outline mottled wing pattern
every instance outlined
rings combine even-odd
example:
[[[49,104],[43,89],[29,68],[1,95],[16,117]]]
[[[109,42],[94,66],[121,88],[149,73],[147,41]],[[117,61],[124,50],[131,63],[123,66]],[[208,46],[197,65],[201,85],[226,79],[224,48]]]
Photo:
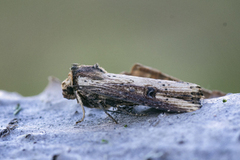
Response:
[[[83,90],[83,94],[87,94],[90,96],[97,96],[101,100],[113,100],[120,105],[128,103],[136,105],[143,105],[170,112],[188,112],[196,110],[201,107],[201,100],[202,96],[201,89],[198,85],[190,83],[185,82],[181,82],[162,80],[158,80],[150,78],[146,78],[131,76],[117,74],[105,73],[101,73],[101,78],[93,79],[92,77],[86,76],[87,77],[80,76],[77,78],[77,82],[79,85],[79,90]]]

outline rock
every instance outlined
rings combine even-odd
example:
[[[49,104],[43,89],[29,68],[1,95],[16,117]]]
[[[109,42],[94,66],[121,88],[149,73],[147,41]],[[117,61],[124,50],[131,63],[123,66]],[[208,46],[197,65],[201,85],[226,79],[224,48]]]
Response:
[[[230,94],[223,97],[203,100],[203,105],[201,109],[194,112],[178,114],[163,113],[152,109],[147,110],[148,115],[139,117],[122,114],[110,113],[114,118],[118,120],[119,124],[115,124],[102,110],[96,109],[86,108],[86,116],[84,121],[76,126],[75,124],[82,116],[82,112],[80,107],[75,100],[67,100],[61,97],[60,81],[55,78],[50,78],[49,84],[43,92],[36,96],[28,97],[24,97],[16,93],[11,93],[0,90],[0,107],[1,111],[0,116],[1,130],[4,130],[8,124],[12,119],[17,118],[18,122],[18,126],[7,135],[0,139],[0,159],[90,159],[141,159],[183,159],[187,160],[198,159],[219,159],[217,160],[239,159],[240,155],[240,94]],[[22,108],[18,114],[14,115],[14,110],[18,105]]]

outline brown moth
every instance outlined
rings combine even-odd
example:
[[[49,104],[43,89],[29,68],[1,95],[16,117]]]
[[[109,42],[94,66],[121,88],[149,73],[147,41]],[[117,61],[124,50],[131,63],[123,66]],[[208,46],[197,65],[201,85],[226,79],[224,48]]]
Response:
[[[64,98],[71,99],[77,99],[77,102],[81,105],[83,112],[83,116],[81,120],[75,123],[79,123],[84,120],[85,114],[84,106],[92,108],[99,108],[103,109],[105,113],[117,123],[117,122],[111,115],[107,113],[107,109],[111,107],[143,105],[158,109],[167,112],[178,112],[178,113],[195,111],[201,107],[201,100],[203,97],[200,86],[196,84],[181,81],[163,80],[119,74],[115,74],[109,73],[100,67],[96,64],[92,66],[90,65],[83,65],[73,64],[69,73],[67,79],[62,82],[62,93]]]

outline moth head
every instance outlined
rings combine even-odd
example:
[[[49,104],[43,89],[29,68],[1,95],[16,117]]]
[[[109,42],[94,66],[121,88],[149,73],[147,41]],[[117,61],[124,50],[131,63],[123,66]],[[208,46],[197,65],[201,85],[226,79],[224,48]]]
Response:
[[[73,82],[73,75],[71,70],[68,75],[68,78],[63,81],[61,85],[62,89],[62,94],[64,98],[70,99],[74,99],[76,98],[74,93]]]
[[[75,93],[74,92],[77,86],[79,85],[77,81],[78,78],[88,78],[94,80],[102,80],[103,78],[103,74],[107,72],[97,64],[93,65],[94,66],[88,65],[79,65],[76,63],[74,63],[71,68],[71,70],[68,75],[68,78],[63,81],[61,86],[62,88],[62,93],[64,98],[71,99],[75,99],[76,97]]]

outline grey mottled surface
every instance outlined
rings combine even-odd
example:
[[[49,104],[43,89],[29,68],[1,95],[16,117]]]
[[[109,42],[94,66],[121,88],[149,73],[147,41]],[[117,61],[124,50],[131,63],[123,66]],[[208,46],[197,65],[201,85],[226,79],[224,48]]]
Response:
[[[148,112],[148,116],[137,117],[123,114],[111,114],[120,122],[116,125],[103,111],[96,109],[92,109],[86,108],[86,117],[84,121],[78,125],[74,125],[76,121],[81,119],[82,113],[81,109],[75,100],[67,100],[62,98],[60,84],[57,79],[52,78],[48,86],[41,94],[31,97],[23,97],[15,93],[9,93],[4,91],[0,91],[0,129],[3,130],[12,119],[18,118],[18,127],[10,132],[10,134],[0,139],[0,159],[71,159],[134,159],[138,160],[151,159],[185,159],[183,160],[214,159],[219,160],[240,159],[240,94],[232,94],[220,98],[205,100],[203,102],[203,107],[199,110],[191,113],[173,114],[161,113],[151,109],[144,112]],[[13,113],[18,103],[22,109],[16,116]],[[223,98],[228,101],[223,103]]]

